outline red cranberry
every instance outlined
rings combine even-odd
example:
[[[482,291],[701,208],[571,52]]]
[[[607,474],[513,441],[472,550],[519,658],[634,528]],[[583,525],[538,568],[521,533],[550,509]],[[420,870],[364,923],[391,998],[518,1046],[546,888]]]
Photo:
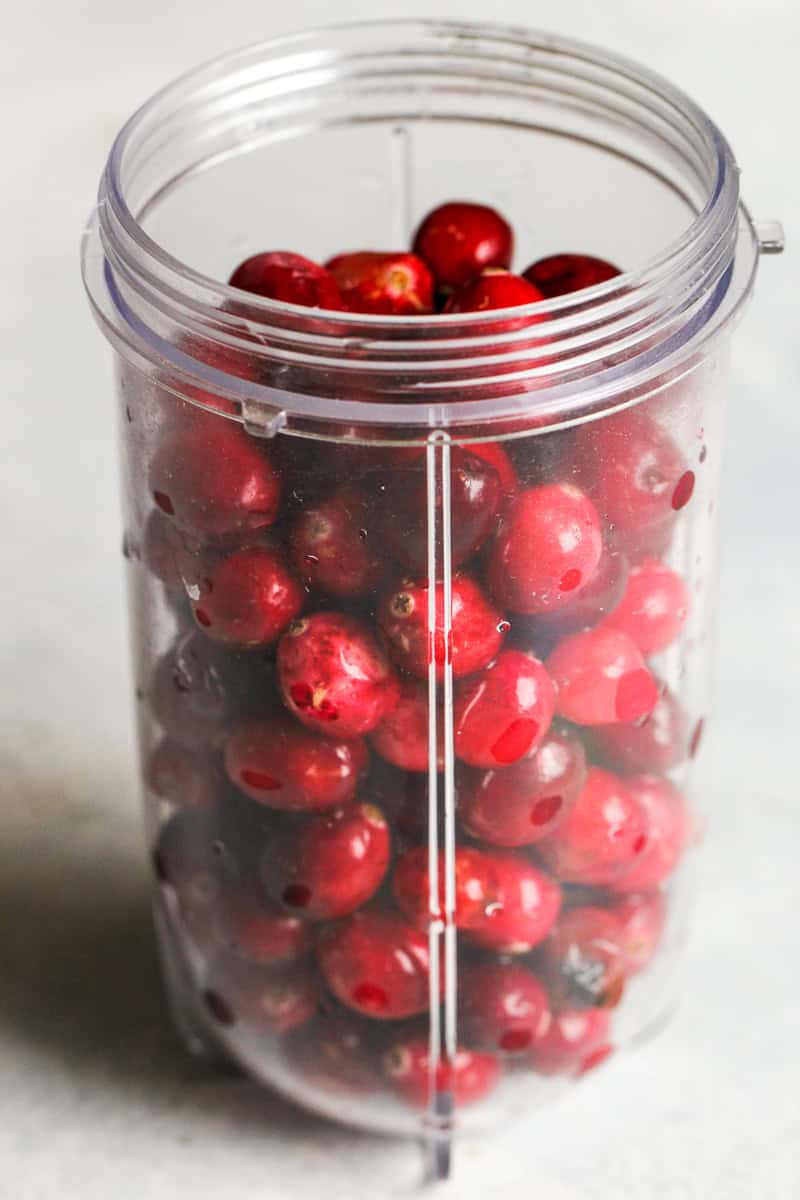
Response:
[[[558,916],[561,900],[561,889],[551,878],[522,858],[511,855],[485,855],[496,878],[496,897],[485,911],[482,923],[470,927],[466,934],[472,942],[503,954],[525,954],[546,937]]]
[[[486,922],[487,909],[497,901],[499,885],[496,867],[488,855],[476,849],[464,845],[456,847],[454,891],[455,901],[454,922],[459,929],[477,928]],[[428,847],[418,846],[401,855],[395,865],[392,883],[393,894],[397,906],[415,926],[425,929],[432,914],[431,888]],[[444,913],[446,890],[446,868],[444,855],[440,854],[437,867],[438,887],[438,914]]]
[[[658,701],[658,685],[647,668],[641,652],[628,635],[613,629],[596,628],[570,635],[561,642],[547,659],[547,668],[556,688],[556,712],[565,719],[581,725],[599,725],[633,722],[650,713]]]
[[[479,443],[470,443],[467,449],[469,453],[491,466],[497,473],[503,495],[509,497],[514,495],[518,486],[518,478],[512,461],[508,453],[499,442],[483,442]]]
[[[363,1096],[376,1091],[381,1080],[371,1039],[364,1023],[338,1012],[320,1018],[286,1041],[285,1052],[291,1068],[302,1076],[313,1089],[344,1096]]]
[[[689,739],[689,723],[687,715],[675,696],[665,688],[661,693],[653,709],[643,720],[634,724],[615,724],[596,727],[592,732],[593,743],[604,761],[614,769],[626,772],[643,772],[664,773],[685,760],[687,754]]]
[[[497,1053],[516,1054],[529,1051],[547,1031],[551,1019],[547,994],[539,979],[529,970],[518,964],[491,963],[462,968],[459,978],[459,988],[462,999],[459,1016],[464,1037],[469,1044]]]
[[[436,626],[432,637],[429,622],[429,589],[427,585],[404,582],[386,593],[379,604],[378,622],[387,638],[394,660],[400,667],[421,678],[426,678],[432,655],[435,662],[438,678],[443,678],[446,661],[451,661],[453,674],[456,678],[473,673],[488,664],[500,650],[508,623],[503,621],[501,613],[492,606],[476,583],[467,575],[455,575],[452,580],[451,629],[449,640],[444,639],[444,584],[437,584],[435,598]]]
[[[578,1075],[597,1065],[611,1053],[610,1036],[610,1017],[607,1011],[596,1008],[583,1009],[566,1009],[554,1014],[547,1033],[534,1046],[532,1054],[532,1064],[539,1073],[550,1075],[562,1074]]]
[[[413,1035],[399,1040],[384,1057],[383,1063],[385,1076],[398,1096],[411,1107],[422,1109],[430,1104],[433,1091],[451,1094],[454,1107],[459,1108],[484,1099],[493,1089],[499,1079],[500,1069],[497,1059],[489,1054],[458,1047],[451,1060],[445,1059],[439,1063],[435,1071],[431,1070],[429,1042],[425,1037]]]
[[[598,767],[589,767],[584,788],[566,819],[551,838],[539,844],[538,848],[556,875],[568,883],[602,885],[621,877],[645,850],[647,843],[645,817],[640,805],[621,779]]]
[[[182,919],[195,941],[205,947],[213,944],[215,933],[215,918],[221,892],[221,882],[213,849],[216,831],[213,815],[207,810],[194,810],[178,811],[160,830],[153,854],[153,865],[159,882],[174,891]]]
[[[326,500],[300,512],[295,521],[291,536],[291,553],[295,568],[309,585],[320,588],[330,595],[348,597],[358,596],[371,591],[379,584],[384,574],[385,560],[376,545],[366,494],[347,484]]]
[[[551,834],[566,817],[581,791],[586,775],[585,756],[581,743],[574,736],[550,730],[534,753],[501,770],[490,769],[479,773],[467,770],[461,771],[458,781],[458,808],[462,825],[471,836],[495,845],[515,847],[534,843]]]
[[[358,618],[332,612],[319,612],[292,624],[279,643],[277,656],[280,684],[285,703],[291,712],[308,727],[329,735],[350,738],[372,730],[396,704],[399,696],[398,682],[382,646]]]
[[[318,961],[327,986],[343,1004],[366,1016],[378,1019],[403,1019],[425,1012],[429,1005],[429,951],[427,935],[397,915],[377,910],[363,910],[323,928],[318,941]]]
[[[177,808],[186,809],[201,809],[210,807],[213,803],[218,789],[219,773],[213,760],[207,756],[190,750],[169,738],[163,738],[155,748],[149,758],[145,773],[146,785],[159,799]]]
[[[239,728],[229,737],[225,751],[226,769],[232,782],[254,800],[271,808],[293,810],[318,810],[336,807],[352,799],[368,763],[368,752],[362,739],[318,738],[287,718],[280,717],[266,721],[252,722]]]
[[[265,451],[236,424],[227,419],[200,412],[188,427],[167,435],[161,443],[150,465],[149,482],[153,498],[160,509],[180,526],[198,537],[218,537],[249,532],[271,525],[276,519],[281,492],[280,476]]]
[[[450,459],[450,484],[452,563],[455,568],[478,550],[494,529],[503,497],[499,473],[494,464],[472,452],[471,447],[452,447]],[[388,473],[380,502],[382,535],[385,545],[398,562],[417,575],[427,574],[428,556],[428,485],[426,455],[422,452],[403,462]],[[435,505],[441,521],[442,503],[441,481],[437,476]]]
[[[371,804],[354,804],[312,818],[297,828],[279,833],[268,849],[262,864],[262,878],[271,897],[286,909],[312,920],[332,919],[352,913],[374,895],[382,881],[389,863],[390,839],[387,822],[382,812]]]
[[[603,546],[600,518],[591,500],[577,488],[568,484],[547,484],[522,491],[512,503],[501,523],[492,547],[488,571],[491,588],[501,603],[516,612],[529,613],[550,612],[571,601],[590,581],[600,561]]]
[[[249,890],[240,889],[222,896],[219,917],[220,941],[228,951],[259,967],[269,967],[297,961],[312,949],[310,926],[299,917],[282,911],[253,896]]]
[[[543,299],[542,293],[526,280],[507,271],[493,268],[488,268],[453,294],[446,305],[445,312],[450,313],[471,313],[503,309],[531,304]],[[539,317],[530,317],[529,322],[542,319]]]
[[[433,280],[427,265],[417,255],[401,252],[356,252],[339,255],[329,260],[326,265],[338,285],[346,308],[357,313],[392,315],[425,315],[433,312]]]
[[[644,850],[623,874],[612,885],[615,890],[624,892],[645,891],[656,886],[668,877],[676,867],[689,838],[689,815],[685,799],[675,786],[667,780],[654,776],[641,775],[625,779],[625,784],[644,814],[647,844]]]
[[[433,273],[438,289],[445,290],[461,287],[479,274],[485,268],[491,267],[507,269],[510,265],[513,251],[513,232],[506,220],[495,210],[487,206],[465,202],[448,202],[436,208],[427,215],[416,232],[413,244],[414,252],[427,263]]]
[[[556,639],[592,627],[616,608],[623,596],[629,575],[629,564],[624,554],[605,545],[598,564],[587,584],[571,596],[564,594],[557,606],[546,612],[537,613],[534,619],[536,634],[551,634]]]
[[[689,593],[683,578],[668,566],[656,559],[646,559],[631,570],[624,594],[618,605],[604,620],[603,625],[627,633],[646,657],[666,649],[679,635],[687,619],[689,607]]]
[[[400,686],[400,697],[396,706],[370,734],[371,745],[383,759],[406,771],[423,772],[429,770],[429,709],[427,685],[413,680],[402,680]],[[437,769],[443,770],[443,750],[440,721],[438,726]]]
[[[230,286],[267,298],[309,307],[340,310],[343,306],[339,289],[331,273],[319,264],[296,253],[275,251],[256,254],[242,262],[231,275],[229,282]]]
[[[169,736],[187,749],[205,753],[219,745],[227,735],[227,724],[236,710],[238,699],[230,682],[225,676],[214,647],[197,633],[181,638],[157,663],[150,690],[150,697],[154,715]],[[271,683],[269,671],[263,666],[263,689],[268,692]]]
[[[319,985],[311,967],[303,963],[267,970],[233,956],[226,955],[213,964],[208,977],[204,997],[209,1011],[221,1024],[230,1025],[241,1023],[261,1034],[282,1035],[307,1024],[316,1014],[319,1001]]]
[[[536,287],[548,299],[573,293],[583,289],[596,286],[620,274],[619,269],[606,261],[589,255],[573,254],[557,254],[535,261],[524,273],[524,278]]]
[[[546,735],[553,716],[554,698],[552,685],[544,666],[534,657],[517,650],[508,650],[501,653],[495,662],[478,675],[459,684],[454,707],[455,750],[458,757],[473,766],[487,768],[504,767],[533,752]]]
[[[304,587],[287,568],[281,554],[267,546],[259,545],[236,551],[210,566],[193,605],[195,619],[206,635],[223,644],[241,647],[265,646],[273,643],[302,608],[305,598]]]
[[[636,974],[647,967],[657,951],[663,932],[666,916],[666,901],[662,892],[655,890],[647,892],[627,894],[615,903],[612,910],[622,927],[622,945],[626,963],[626,974],[631,975]]]
[[[598,907],[587,906],[572,909],[563,913],[542,950],[551,993],[557,1006],[576,1008],[590,1007],[613,1008],[619,1003],[624,989],[627,962],[624,951],[624,934],[622,924],[612,911]]]

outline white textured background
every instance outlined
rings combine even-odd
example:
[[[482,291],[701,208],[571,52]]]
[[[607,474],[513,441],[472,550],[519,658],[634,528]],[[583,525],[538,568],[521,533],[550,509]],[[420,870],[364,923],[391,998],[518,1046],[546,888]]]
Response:
[[[0,181],[0,375],[2,385],[0,539],[0,1191],[1,1200],[150,1200],[186,1196],[224,1200],[380,1200],[411,1185],[418,1164],[412,1147],[361,1137],[302,1116],[237,1078],[210,1075],[185,1058],[166,1022],[150,932],[134,785],[108,353],[88,314],[78,280],[78,239],[112,135],[134,106],[176,73],[229,47],[313,22],[379,15],[487,16],[573,34],[639,58],[691,92],[726,131],[743,169],[743,193],[757,217],[782,216],[790,239],[790,255],[763,262],[755,300],[739,332],[726,473],[715,815],[690,962],[691,991],[667,1034],[642,1053],[617,1062],[560,1106],[482,1146],[465,1149],[453,1194],[461,1200],[795,1200],[800,1193],[800,909],[798,756],[800,383],[797,244],[800,237],[800,157],[798,150],[800,10],[794,0],[561,1],[557,6],[514,0],[406,3],[161,0],[0,0],[2,170]]]

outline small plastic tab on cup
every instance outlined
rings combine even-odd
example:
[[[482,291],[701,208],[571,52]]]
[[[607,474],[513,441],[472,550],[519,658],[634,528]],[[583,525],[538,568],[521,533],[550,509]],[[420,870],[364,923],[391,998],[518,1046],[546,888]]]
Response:
[[[271,407],[262,403],[244,399],[241,405],[241,411],[245,430],[254,437],[267,438],[272,439],[285,427],[287,419],[285,410]]]
[[[785,235],[782,223],[774,219],[753,222],[759,247],[760,254],[779,254],[783,252],[785,247]]]

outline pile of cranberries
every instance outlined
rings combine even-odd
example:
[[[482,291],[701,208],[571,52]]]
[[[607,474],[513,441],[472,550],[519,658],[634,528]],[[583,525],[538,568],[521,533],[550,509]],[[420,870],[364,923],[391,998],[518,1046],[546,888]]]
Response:
[[[173,402],[146,467],[151,509],[143,533],[142,562],[164,591],[179,628],[172,644],[156,664],[144,695],[162,736],[149,757],[145,781],[165,814],[153,853],[157,876],[181,918],[211,1021],[258,1035],[311,1088],[356,1096],[386,1089],[411,1106],[425,1106],[434,1085],[464,1104],[484,1098],[509,1071],[580,1075],[611,1052],[613,1010],[656,951],[665,918],[665,884],[690,840],[691,816],[669,773],[695,750],[699,735],[652,661],[679,638],[689,610],[687,586],[665,558],[681,511],[691,500],[694,476],[666,428],[640,406],[564,432],[454,447],[451,468],[453,570],[450,621],[445,623],[445,581],[427,579],[427,477],[424,451],[250,437],[220,399],[198,392],[201,407]],[[409,253],[345,252],[322,266],[293,253],[259,253],[236,268],[230,284],[265,297],[323,309],[414,316],[515,306],[593,286],[619,273],[612,265],[583,255],[558,254],[511,275],[513,232],[499,213],[478,204],[448,203],[424,218]],[[453,731],[458,838],[450,913],[444,859],[432,863],[428,849],[429,672],[443,678],[449,665],[454,680]],[[427,1033],[431,996],[428,924],[446,915],[459,930],[459,1050],[431,1070]],[[245,376],[249,367],[233,356],[212,364]]]

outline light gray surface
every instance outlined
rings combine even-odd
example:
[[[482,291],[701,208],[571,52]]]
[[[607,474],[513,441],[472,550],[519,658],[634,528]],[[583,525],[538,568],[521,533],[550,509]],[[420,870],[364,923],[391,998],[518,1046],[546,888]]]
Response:
[[[274,0],[231,0],[212,8],[194,0],[1,4],[4,181],[0,190],[0,377],[4,382],[0,686],[0,1197],[12,1200],[159,1200],[180,1195],[228,1200],[379,1200],[412,1187],[418,1165],[413,1147],[362,1137],[307,1118],[237,1078],[210,1075],[186,1058],[167,1025],[151,938],[133,775],[108,356],[85,308],[78,281],[77,240],[111,136],[135,104],[172,75],[221,50],[281,29],[331,18],[331,5],[298,0],[271,18]],[[789,1200],[800,1194],[798,853],[797,722],[799,392],[796,260],[764,262],[755,301],[739,333],[727,460],[715,814],[689,967],[690,990],[671,1028],[645,1052],[615,1063],[560,1106],[479,1146],[464,1148],[453,1194],[462,1200],[531,1196],[548,1200]],[[800,191],[796,133],[800,16],[794,3],[675,0],[669,5],[562,0],[556,11],[530,3],[338,4],[336,17],[426,12],[526,21],[615,46],[670,76],[703,103],[727,131],[744,169],[744,192],[757,216],[781,216],[796,240]]]

